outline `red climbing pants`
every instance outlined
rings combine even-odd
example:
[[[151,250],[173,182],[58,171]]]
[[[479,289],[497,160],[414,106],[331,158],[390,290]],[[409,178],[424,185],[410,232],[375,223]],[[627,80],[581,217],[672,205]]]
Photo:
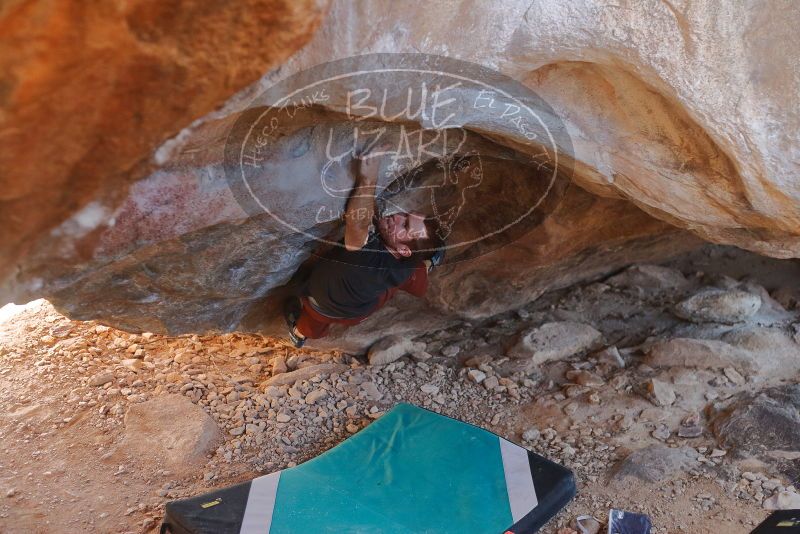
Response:
[[[297,330],[306,338],[315,339],[322,338],[328,335],[331,324],[354,325],[364,321],[368,317],[388,302],[399,289],[418,297],[423,297],[427,289],[427,271],[424,264],[416,268],[408,280],[401,285],[387,290],[380,298],[377,304],[367,315],[353,318],[339,318],[329,317],[314,309],[307,297],[301,297],[302,309],[296,325]]]

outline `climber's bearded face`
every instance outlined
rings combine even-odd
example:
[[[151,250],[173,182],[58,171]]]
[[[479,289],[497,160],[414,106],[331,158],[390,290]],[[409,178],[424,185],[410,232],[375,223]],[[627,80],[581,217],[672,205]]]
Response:
[[[403,256],[409,256],[412,251],[412,246],[415,241],[419,239],[424,239],[428,237],[427,230],[424,220],[424,214],[413,213],[397,213],[379,218],[377,222],[377,228],[384,242],[388,248],[393,249]]]

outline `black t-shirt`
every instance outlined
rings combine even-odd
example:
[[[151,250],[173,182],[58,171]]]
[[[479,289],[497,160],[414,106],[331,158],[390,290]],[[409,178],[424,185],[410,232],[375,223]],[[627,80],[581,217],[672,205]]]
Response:
[[[415,269],[413,262],[396,258],[389,253],[378,233],[370,233],[367,243],[359,251],[347,251],[342,244],[335,246],[322,257],[312,270],[307,287],[307,293],[316,301],[320,312],[331,317],[344,318],[353,318],[365,316],[376,306],[379,298],[390,288],[399,286],[409,279]]]

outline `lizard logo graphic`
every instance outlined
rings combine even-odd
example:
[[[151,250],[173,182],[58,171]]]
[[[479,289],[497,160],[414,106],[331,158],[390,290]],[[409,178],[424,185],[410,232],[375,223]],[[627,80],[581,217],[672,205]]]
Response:
[[[380,171],[376,191],[378,214],[415,211],[437,220],[440,236],[451,250],[473,248],[481,254],[515,240],[537,224],[557,203],[571,177],[572,146],[565,127],[551,107],[527,87],[488,68],[451,58],[421,54],[374,54],[333,61],[293,75],[267,89],[242,113],[230,131],[225,148],[225,170],[229,188],[244,211],[252,216],[268,213],[278,225],[273,227],[275,237],[298,235],[334,246],[341,246],[338,240],[326,237],[335,229],[353,192],[353,165],[363,158],[379,158]]]

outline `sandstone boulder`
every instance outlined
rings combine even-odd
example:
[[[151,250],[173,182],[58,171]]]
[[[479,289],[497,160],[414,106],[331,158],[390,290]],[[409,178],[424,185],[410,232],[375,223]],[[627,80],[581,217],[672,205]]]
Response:
[[[763,508],[767,510],[795,510],[800,509],[800,493],[785,491],[775,492],[774,495],[766,499],[763,503]]]
[[[795,453],[800,453],[800,384],[765,389],[754,395],[743,395],[714,420],[713,428],[723,447],[732,449],[740,455],[761,455],[776,451]]]
[[[179,473],[195,472],[205,463],[207,454],[214,450],[223,437],[215,421],[201,408],[193,403],[184,395],[162,395],[146,402],[131,405],[124,417],[125,433],[121,448],[133,457],[151,461],[155,458],[162,460],[169,469]]]
[[[327,2],[314,0],[248,0],[233,3],[187,4],[178,1],[103,3],[69,0],[55,4],[28,2],[0,11],[0,72],[4,72],[0,92],[0,128],[4,133],[0,157],[0,201],[3,205],[0,230],[0,287],[4,302],[13,299],[31,300],[31,293],[20,287],[15,268],[44,253],[76,267],[96,256],[100,249],[99,233],[113,224],[114,213],[131,184],[152,172],[159,146],[196,120],[218,108],[237,91],[256,81],[267,70],[277,66],[308,41],[321,21]],[[181,191],[175,190],[161,209],[172,210],[179,226]],[[40,271],[36,276],[43,283],[57,273]],[[128,234],[127,242],[133,246],[139,238]],[[58,124],[58,135],[52,135],[52,124]]]
[[[793,341],[790,334],[785,328],[750,326],[745,326],[732,329],[722,335],[721,340],[736,347],[746,350],[765,353],[767,360],[775,358],[777,354],[788,353],[795,357],[800,357],[800,348]]]
[[[698,453],[689,447],[672,448],[661,445],[652,445],[631,453],[614,467],[612,475],[612,483],[624,484],[626,479],[632,477],[650,483],[658,483],[671,479],[697,464]]]
[[[686,286],[689,282],[679,270],[673,268],[656,265],[644,265],[634,265],[626,269],[622,272],[606,280],[609,285],[617,287],[639,287],[658,290],[680,289]]]
[[[676,304],[675,311],[678,316],[693,322],[712,322],[730,324],[744,321],[755,314],[761,306],[761,298],[757,295],[739,290],[706,289]]]
[[[601,277],[633,262],[653,263],[697,244],[697,236],[779,257],[800,257],[800,184],[796,158],[788,147],[800,146],[798,114],[786,111],[786,96],[799,93],[791,54],[769,54],[790,44],[800,11],[768,3],[757,10],[706,0],[675,6],[652,0],[566,9],[557,2],[452,1],[433,5],[334,1],[315,37],[298,53],[245,90],[236,92],[304,44],[325,11],[325,2],[247,2],[204,9],[177,9],[170,1],[153,7],[140,1],[112,7],[49,7],[29,17],[35,3],[1,14],[8,83],[0,91],[0,119],[7,138],[0,160],[5,175],[0,243],[0,293],[6,301],[45,296],[73,319],[98,319],[127,330],[169,333],[245,330],[272,333],[280,327],[280,301],[293,277],[316,251],[317,239],[342,231],[337,221],[351,184],[339,173],[353,162],[347,155],[328,168],[336,182],[320,220],[319,159],[326,145],[318,136],[327,126],[343,135],[347,83],[342,81],[280,133],[280,142],[256,155],[270,196],[289,225],[252,210],[235,195],[226,176],[225,143],[238,121],[276,103],[257,96],[319,64],[318,74],[330,73],[330,60],[386,52],[444,54],[498,70],[542,98],[541,116],[564,118],[570,130],[554,144],[568,172],[544,188],[535,167],[519,164],[541,152],[500,120],[480,120],[467,105],[455,125],[482,138],[462,152],[486,156],[483,188],[454,188],[451,198],[469,198],[470,230],[527,205],[543,190],[554,193],[536,209],[526,229],[492,244],[467,247],[437,272],[425,302],[411,303],[391,334],[409,334],[433,327],[432,316],[442,322],[483,317],[517,307],[550,289],[590,277]],[[350,347],[365,348],[383,335],[376,317],[347,332]],[[377,95],[386,90],[387,106],[403,109],[408,85],[388,79],[372,88]],[[373,116],[366,124],[392,132],[433,126],[421,116],[406,122]],[[430,160],[410,163],[406,179],[431,170]],[[54,122],[71,127],[53,139],[47,128]],[[470,92],[454,88],[455,98],[469,98]],[[746,85],[751,89],[742,94],[728,88]]]
[[[546,323],[519,333],[516,343],[507,352],[507,356],[514,359],[527,359],[527,366],[530,368],[548,361],[562,359],[596,348],[602,341],[602,334],[590,325],[567,321]]]
[[[715,340],[679,338],[657,341],[650,346],[643,362],[653,367],[683,367],[703,369],[721,369],[727,367],[735,367],[750,371],[760,368],[761,364],[759,355],[732,345],[723,341]],[[769,358],[765,354],[764,359]]]

